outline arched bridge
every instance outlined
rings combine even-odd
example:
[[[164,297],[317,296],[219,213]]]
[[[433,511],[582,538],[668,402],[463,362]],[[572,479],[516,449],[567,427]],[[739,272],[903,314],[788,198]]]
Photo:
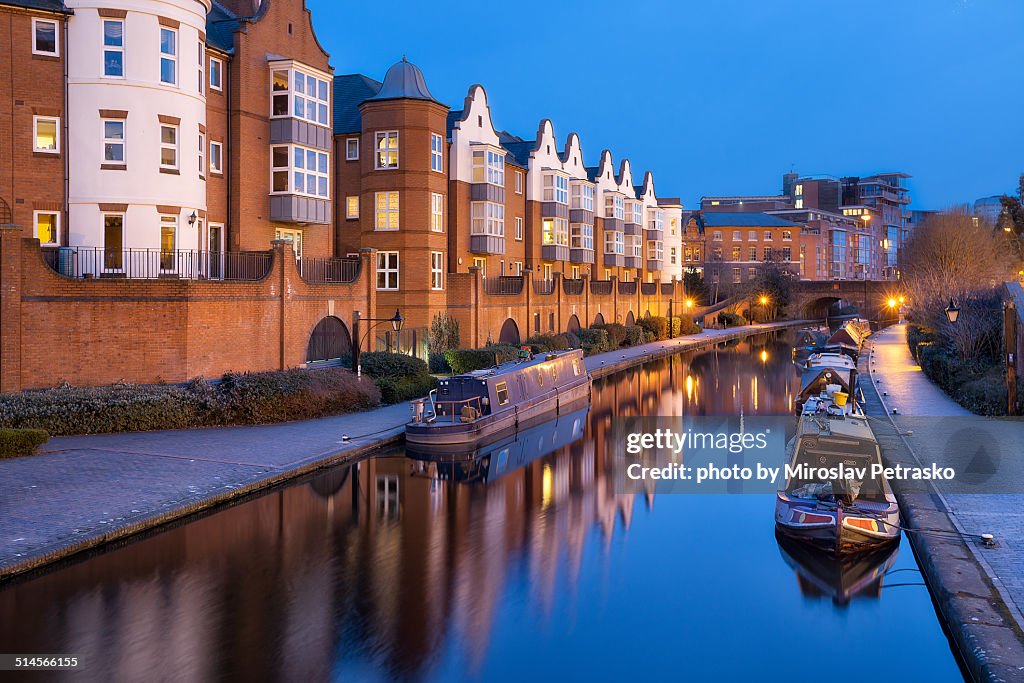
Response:
[[[898,298],[902,293],[898,281],[847,280],[833,281],[800,281],[794,282],[791,289],[790,316],[811,319],[825,319],[829,306],[842,300],[857,308],[863,318],[874,321],[892,318],[895,314],[888,307],[887,303],[890,298]]]

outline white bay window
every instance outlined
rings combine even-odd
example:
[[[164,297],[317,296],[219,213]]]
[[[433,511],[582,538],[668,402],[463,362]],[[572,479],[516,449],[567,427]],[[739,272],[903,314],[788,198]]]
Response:
[[[561,218],[544,218],[542,226],[542,245],[569,246],[568,222],[567,219]]]
[[[571,208],[584,210],[593,212],[594,208],[594,187],[588,183],[578,182],[573,182],[572,189]]]
[[[472,155],[472,183],[486,183],[502,187],[504,186],[504,154],[489,150],[473,150]]]
[[[624,254],[624,233],[620,231],[606,231],[604,235],[605,239],[605,254],[621,255]]]
[[[295,145],[276,145],[271,148],[272,194],[296,194],[325,199],[329,199],[329,160],[326,152]]]
[[[570,232],[571,240],[570,246],[574,249],[580,249],[593,250],[593,226],[588,224],[572,223]]]
[[[292,117],[324,126],[329,126],[329,104],[330,86],[326,78],[296,67],[274,68],[271,75],[272,109],[271,118]]]
[[[504,237],[504,205],[492,202],[471,202],[471,235],[489,235],[499,237]]]
[[[553,173],[544,174],[543,181],[543,201],[564,204],[568,205],[568,177]]]

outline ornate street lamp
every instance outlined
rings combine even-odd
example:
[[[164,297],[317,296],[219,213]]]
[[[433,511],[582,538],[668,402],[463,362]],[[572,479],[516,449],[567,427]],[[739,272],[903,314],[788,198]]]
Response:
[[[956,324],[960,313],[960,309],[955,302],[953,298],[951,298],[948,306],[944,309],[948,321],[952,324]]]
[[[396,334],[400,333],[404,323],[404,319],[399,310],[396,309],[395,315],[390,318],[361,318],[358,311],[354,312],[353,328],[355,344],[353,350],[353,364],[357,371],[357,376],[361,378],[361,366],[360,359],[362,342],[374,327],[381,323],[390,323],[393,329]],[[360,323],[364,321],[373,323],[366,330],[361,336],[360,329]]]

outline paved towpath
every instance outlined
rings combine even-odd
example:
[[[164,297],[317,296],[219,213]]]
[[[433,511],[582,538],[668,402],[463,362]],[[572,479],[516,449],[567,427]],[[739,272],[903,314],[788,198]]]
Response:
[[[912,357],[906,343],[906,325],[895,325],[870,337],[860,366],[869,365],[871,382],[866,389],[867,413],[879,416],[873,425],[889,464],[902,463],[955,468],[956,479],[937,483],[932,490],[921,482],[896,485],[907,526],[922,530],[910,533],[937,602],[969,667],[980,680],[1024,680],[1024,620],[1021,616],[1024,605],[1024,420],[974,417],[926,377]],[[980,534],[993,533],[997,546],[990,548],[980,543]]]
[[[40,566],[69,555],[170,521],[327,465],[349,460],[398,440],[411,413],[406,402],[365,412],[283,424],[62,437],[51,439],[35,457],[0,460],[0,578]],[[789,322],[719,330],[708,330],[699,335],[648,344],[589,357],[586,365],[595,377],[655,357],[776,328],[791,327],[799,323]]]

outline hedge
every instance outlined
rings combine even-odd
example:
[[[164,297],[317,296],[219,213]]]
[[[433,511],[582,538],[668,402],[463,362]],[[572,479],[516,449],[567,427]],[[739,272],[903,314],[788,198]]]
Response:
[[[384,377],[375,379],[381,393],[381,399],[383,403],[391,404],[427,396],[433,389],[437,388],[438,380],[429,374],[424,373],[417,375],[402,377]]]
[[[638,319],[637,323],[647,334],[648,338],[654,341],[665,339],[668,335],[668,322],[667,318],[659,316],[650,316]]]
[[[43,444],[49,439],[49,435],[45,430],[37,429],[0,429],[0,459],[25,456],[33,454],[39,446]]]
[[[620,323],[613,323],[615,322],[604,325],[604,329],[608,336],[608,340],[611,347],[613,349],[620,347],[625,341],[627,337],[627,328]]]
[[[726,327],[730,327],[746,325],[747,323],[746,319],[742,316],[734,313],[724,312],[725,311],[718,313],[718,322]]]
[[[577,332],[581,343],[581,347],[586,355],[590,355],[606,351],[611,350],[608,334],[606,330],[598,328],[582,328]]]
[[[646,342],[644,329],[637,325],[631,325],[626,327],[626,336],[623,345],[628,346],[636,346]]]
[[[579,347],[579,339],[577,335],[570,333],[561,333],[559,334],[538,334],[533,336],[526,340],[526,345],[530,346],[533,353],[542,353],[552,351],[561,351]]]
[[[360,364],[363,372],[375,378],[386,377],[405,377],[429,373],[428,365],[422,360],[407,354],[383,352],[368,352],[360,355]]]
[[[225,374],[219,384],[212,384],[199,377],[182,386],[144,385],[125,384],[87,388],[63,386],[45,390],[0,395],[0,428],[27,428],[44,429],[52,435],[85,434],[184,428],[240,424],[254,424],[306,419],[369,409],[380,403],[380,391],[372,381],[360,380],[348,369],[333,367],[310,370],[298,369],[259,373]]]

